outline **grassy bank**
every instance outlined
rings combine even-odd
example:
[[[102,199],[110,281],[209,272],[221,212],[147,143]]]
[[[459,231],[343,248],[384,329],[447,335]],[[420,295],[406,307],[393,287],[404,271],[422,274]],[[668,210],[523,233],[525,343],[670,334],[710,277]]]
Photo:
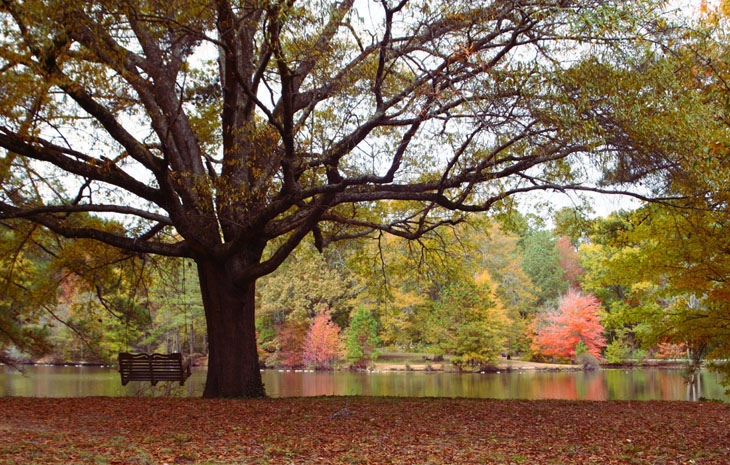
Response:
[[[251,400],[223,400],[140,398],[82,398],[68,399],[0,398],[0,462],[7,464],[88,463],[103,464],[433,464],[727,464],[730,453],[730,405],[714,403],[639,402],[498,401],[494,400],[336,397]]]

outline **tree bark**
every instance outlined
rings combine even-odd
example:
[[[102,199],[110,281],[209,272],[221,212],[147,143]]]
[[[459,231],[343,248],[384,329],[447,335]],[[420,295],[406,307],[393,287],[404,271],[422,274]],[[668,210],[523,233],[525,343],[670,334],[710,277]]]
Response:
[[[224,397],[264,397],[265,393],[259,367],[255,328],[255,280],[242,284],[235,284],[225,264],[207,260],[198,260],[197,264],[207,324],[209,351],[207,377],[203,397],[207,398]]]

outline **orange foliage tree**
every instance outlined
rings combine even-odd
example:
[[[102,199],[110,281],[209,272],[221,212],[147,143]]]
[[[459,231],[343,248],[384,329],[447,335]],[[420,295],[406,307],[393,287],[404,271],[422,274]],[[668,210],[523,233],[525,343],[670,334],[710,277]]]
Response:
[[[574,359],[576,355],[576,347],[581,341],[586,347],[586,352],[600,360],[601,349],[606,346],[606,341],[603,335],[604,329],[599,321],[600,302],[594,295],[582,295],[579,291],[569,290],[563,298],[557,311],[548,315],[545,325],[538,329],[532,345],[533,350],[543,355]]]
[[[656,358],[665,359],[676,359],[685,358],[687,355],[687,344],[676,344],[669,342],[662,342],[657,345],[658,350],[656,354]]]
[[[320,369],[329,369],[338,361],[343,350],[339,327],[331,320],[329,307],[323,306],[317,314],[309,328],[302,349],[302,358],[305,364]]]

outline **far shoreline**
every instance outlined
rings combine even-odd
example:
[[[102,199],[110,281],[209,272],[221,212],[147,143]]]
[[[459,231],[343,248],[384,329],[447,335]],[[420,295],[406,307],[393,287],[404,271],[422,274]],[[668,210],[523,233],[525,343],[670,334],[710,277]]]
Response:
[[[402,362],[376,362],[367,368],[351,368],[344,366],[327,370],[314,370],[304,367],[262,366],[264,370],[292,371],[348,371],[374,373],[406,372],[445,373],[490,373],[513,372],[566,372],[583,371],[584,369],[581,365],[569,364],[534,362],[530,361],[501,359],[498,363],[481,370],[459,370],[448,362],[434,362],[427,360],[418,360]],[[614,363],[600,363],[599,370],[619,369],[659,368],[674,369],[686,368],[687,361],[678,361],[648,360],[650,361]],[[87,367],[113,368],[117,365],[90,361],[24,361],[17,364],[23,366]],[[207,367],[207,357],[195,357],[192,362],[193,367],[202,368]],[[11,366],[0,362],[0,366]]]

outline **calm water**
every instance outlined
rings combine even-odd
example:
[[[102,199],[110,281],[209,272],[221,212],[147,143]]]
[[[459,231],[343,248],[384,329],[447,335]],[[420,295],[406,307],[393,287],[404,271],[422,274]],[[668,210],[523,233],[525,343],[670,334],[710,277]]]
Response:
[[[268,395],[274,397],[336,395],[467,397],[490,398],[598,400],[686,400],[688,392],[680,370],[650,368],[629,370],[604,370],[597,372],[522,372],[483,374],[428,373],[419,372],[371,373],[336,372],[281,372],[277,370],[267,370],[262,373]],[[113,368],[28,366],[23,374],[0,365],[0,396],[70,397],[85,396],[131,396],[154,395],[198,396],[202,394],[205,378],[205,369],[196,369],[183,388],[176,383],[159,383],[154,389],[147,383],[133,382],[122,388],[119,373]],[[730,401],[719,382],[719,377],[716,373],[702,372],[701,397]]]

